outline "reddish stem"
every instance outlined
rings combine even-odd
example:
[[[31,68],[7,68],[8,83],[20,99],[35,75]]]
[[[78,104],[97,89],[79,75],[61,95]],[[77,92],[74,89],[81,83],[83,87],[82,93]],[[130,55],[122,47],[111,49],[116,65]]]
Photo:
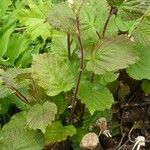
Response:
[[[116,10],[112,7],[110,7],[110,9],[105,23],[102,31],[102,35],[103,39],[105,36],[106,30],[108,26],[110,20],[112,16]]]
[[[76,107],[76,99],[79,89],[81,78],[83,72],[84,66],[84,55],[83,51],[84,51],[83,45],[81,37],[80,28],[80,24],[79,17],[77,17],[77,25],[78,39],[80,47],[80,55],[81,53],[80,62],[79,73],[77,79],[77,81],[73,96],[72,101],[72,108],[71,115],[71,119],[70,120],[72,124],[73,122],[74,116],[73,118]]]
[[[68,59],[71,60],[71,39],[70,34],[67,34],[67,42],[68,54]]]

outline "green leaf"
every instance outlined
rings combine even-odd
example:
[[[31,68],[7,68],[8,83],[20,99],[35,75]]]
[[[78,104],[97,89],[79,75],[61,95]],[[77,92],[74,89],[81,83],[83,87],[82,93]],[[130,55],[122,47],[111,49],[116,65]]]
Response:
[[[74,136],[72,135],[76,134],[76,130],[74,126],[70,125],[66,126],[62,126],[60,122],[55,122],[53,123],[49,126],[46,128],[46,133],[44,135],[46,143],[47,144],[54,144],[56,142],[60,142],[66,140],[68,136]]]
[[[51,102],[55,103],[57,107],[57,110],[58,114],[62,114],[64,112],[68,105],[67,99],[66,99],[64,94],[63,93],[58,95],[54,97],[53,96]]]
[[[106,109],[110,109],[114,101],[113,97],[109,90],[105,87],[99,84],[92,85],[92,83],[88,81],[82,81],[80,85],[79,94],[78,92],[78,97],[81,101],[81,102],[85,104],[91,114],[92,114],[96,111],[104,111]]]
[[[3,27],[0,31],[1,35],[0,33],[0,46],[1,44],[0,51],[0,57],[2,57],[7,51],[9,41],[10,37],[10,36],[14,30],[15,25],[15,21],[13,19],[12,21],[10,17],[10,21],[4,26],[6,27]]]
[[[0,143],[1,149],[6,150],[40,150],[44,147],[44,143],[42,134],[40,132],[36,131],[30,130],[25,126],[26,118],[26,113],[20,113],[13,116],[13,117],[10,122],[3,127],[1,132],[0,135]]]
[[[140,22],[140,23],[137,27],[131,34],[132,34],[134,39],[137,43],[139,45],[141,45],[147,47],[149,46],[150,48],[150,20],[148,20],[144,19],[144,20]]]
[[[63,57],[57,56],[59,55],[48,53],[44,53],[46,54],[33,55],[32,71],[32,75],[33,77],[42,88],[44,88],[47,94],[47,95],[52,96],[58,95],[60,93],[64,91],[65,92],[69,91],[70,90],[74,87],[74,76],[70,67],[66,61],[61,58]]]
[[[135,20],[139,18],[144,15],[144,13],[148,10],[150,5],[150,1],[148,0],[124,0],[124,1],[118,8],[118,14],[125,20]]]
[[[8,113],[9,107],[10,107],[12,103],[11,102],[8,98],[2,98],[4,99],[0,99],[0,114],[2,114],[3,115]]]
[[[111,6],[116,7],[121,5],[124,1],[125,0],[107,0],[108,4]]]
[[[0,17],[4,15],[8,7],[11,3],[11,0],[1,0],[0,3]]]
[[[28,111],[27,122],[28,126],[33,129],[38,129],[42,130],[43,133],[45,133],[45,130],[47,126],[51,124],[51,123],[55,118],[55,116],[57,112],[57,108],[55,104],[53,103],[51,103],[47,101],[47,103],[46,101],[43,105],[39,104],[36,104],[30,108],[29,113]]]
[[[132,29],[133,26],[136,21],[134,20],[128,21],[124,21],[120,16],[116,16],[115,19],[115,23],[119,30],[123,32],[131,31],[129,30]]]
[[[21,110],[27,110],[31,107],[29,105],[22,101],[17,97],[15,95],[11,95],[5,98],[8,102],[8,99],[13,106],[14,106],[14,105]]]
[[[59,29],[64,32],[71,34],[77,33],[76,32],[76,19],[75,15],[73,11],[69,6],[67,3],[61,3],[54,5],[54,6],[51,10],[49,14],[48,21],[54,28]]]
[[[27,110],[29,107],[29,105],[28,105],[22,101],[17,97],[14,95],[10,95],[12,96],[7,95],[7,97],[3,98],[1,98],[3,96],[0,96],[0,110],[0,114],[5,114],[5,115],[9,113],[8,111],[10,110],[8,109],[12,107],[10,106],[14,106],[14,105],[21,110]]]
[[[14,65],[15,62],[21,53],[23,53],[26,49],[30,42],[30,38],[29,38],[23,34],[23,36],[21,32],[21,34],[12,34],[12,36],[10,38],[8,45],[7,51],[5,55],[9,60],[8,61],[12,64]]]
[[[26,121],[27,116],[27,112],[25,111],[21,111],[23,112],[20,112],[12,116],[10,121],[6,124],[4,126],[2,130],[5,130],[3,131],[17,127],[20,128],[20,127],[23,128],[27,128]]]
[[[4,98],[12,94],[13,92],[13,91],[4,86],[0,85],[0,99],[3,98]]]
[[[55,32],[53,35],[51,48],[51,52],[56,54],[56,53],[60,55],[65,58],[68,58],[68,54],[67,49],[68,51],[67,42],[67,35],[63,33],[57,32],[59,33]],[[72,40],[71,49],[71,54],[72,54],[76,47],[76,43],[73,41]]]
[[[48,18],[49,10],[51,7],[51,2],[49,1],[44,1],[42,0],[37,3],[32,0],[28,0],[28,2],[29,10],[28,8],[24,8],[24,9],[18,11],[17,16],[18,20],[19,18],[20,23],[26,26],[27,26],[26,32],[29,36],[30,34],[33,40],[39,36],[40,36],[45,40],[49,37],[51,36],[51,27],[47,21],[46,23],[47,16]]]
[[[95,73],[100,75],[104,74],[109,71],[116,71],[120,69],[126,68],[130,65],[135,63],[138,59],[138,54],[136,50],[135,50],[133,46],[133,42],[131,41],[126,37],[122,36],[118,36],[111,39],[106,39],[96,45],[93,51],[91,58],[87,63],[86,69]]]
[[[7,150],[5,149],[10,150],[34,150],[32,149],[41,150],[44,146],[42,145],[41,138],[42,140],[42,135],[38,133],[34,133],[34,131],[31,131],[27,129],[16,128],[12,128],[12,130],[7,130],[9,131],[2,132],[0,136],[2,140],[0,142],[1,142],[0,144],[1,148]]]
[[[43,47],[45,43],[46,42],[40,43],[41,42],[36,42],[31,44],[34,44],[30,46],[29,44],[28,46],[25,50],[24,52],[23,50],[23,54],[22,52],[20,56],[19,54],[19,58],[15,61],[15,66],[19,67],[24,68],[31,66],[32,58],[32,54],[38,54],[39,53],[42,48],[43,50]]]
[[[92,0],[94,1],[89,1],[84,4],[83,5],[80,12],[80,18],[81,30],[81,34],[83,41],[84,45],[88,46],[91,45],[92,45],[99,40],[99,36],[97,35],[97,31],[100,34],[102,32],[104,25],[105,22],[108,14],[108,10],[109,8],[107,2],[104,0]],[[112,16],[109,23],[107,27],[106,33],[106,37],[108,35],[112,35],[117,34],[118,29],[116,25],[115,24],[114,20],[115,16]],[[102,6],[104,7],[101,7]]]
[[[2,80],[4,84],[5,85],[9,88],[15,87],[17,89],[25,87],[28,85],[28,80],[21,80],[19,76],[26,75],[30,74],[30,69],[22,69],[16,68],[12,68],[7,70],[3,73],[2,74]]]
[[[142,87],[143,91],[147,94],[150,94],[150,80],[144,80],[142,83]]]
[[[106,73],[100,76],[100,84],[104,85],[108,85],[107,84],[112,82],[116,80],[117,80],[118,76],[119,78],[119,73],[109,72]]]
[[[8,62],[8,59],[6,60],[2,58],[0,58],[0,64],[4,66],[10,67],[14,67],[13,66],[12,64]]]
[[[46,94],[44,90],[44,89],[39,86],[38,85],[34,79],[32,79],[29,85],[27,91],[28,89],[28,96],[30,99],[30,104],[33,105],[39,103],[43,103],[49,99],[49,98]]]
[[[4,98],[12,94],[13,93],[12,90],[9,89],[3,85],[3,80],[1,76],[4,72],[3,68],[1,71],[0,69],[0,99]]]
[[[132,64],[128,69],[127,67],[127,72],[129,75],[130,76],[135,79],[138,80],[146,79],[150,79],[150,50],[149,48],[145,48],[142,47],[138,48],[138,49],[140,53],[140,58],[137,63],[136,62],[133,66]]]

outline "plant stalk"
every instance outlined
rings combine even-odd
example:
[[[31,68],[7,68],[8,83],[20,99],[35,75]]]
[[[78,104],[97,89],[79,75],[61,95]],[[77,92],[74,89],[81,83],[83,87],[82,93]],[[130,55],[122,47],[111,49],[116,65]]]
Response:
[[[29,104],[29,102],[27,98],[19,91],[17,91],[19,90],[14,87],[10,87],[11,90],[15,91],[15,95],[20,99],[27,104]]]
[[[77,81],[73,96],[72,101],[72,105],[71,103],[72,107],[71,114],[70,122],[73,123],[73,122],[74,116],[73,118],[76,107],[76,99],[79,89],[81,78],[83,72],[84,66],[84,50],[82,41],[81,36],[80,27],[80,23],[79,16],[77,16],[77,33],[80,49],[80,62],[79,73],[77,79]]]
[[[106,37],[105,36],[106,31],[110,20],[112,16],[116,10],[112,7],[110,7],[110,9],[105,23],[102,30],[102,38]]]
[[[103,27],[101,37],[100,35],[96,30],[96,32],[100,40],[102,38],[100,37],[105,38],[105,34],[109,23],[111,18],[114,13],[115,11],[116,13],[116,9],[112,7],[111,6],[107,17],[107,18]],[[91,77],[91,81],[92,83],[94,79],[94,75],[96,74],[92,73]]]
[[[71,38],[69,32],[67,35],[67,42],[68,54],[68,60],[71,60]]]

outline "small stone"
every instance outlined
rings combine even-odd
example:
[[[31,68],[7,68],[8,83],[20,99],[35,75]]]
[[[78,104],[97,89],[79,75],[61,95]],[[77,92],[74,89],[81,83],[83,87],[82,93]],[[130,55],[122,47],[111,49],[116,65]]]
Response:
[[[80,145],[81,148],[84,149],[92,149],[92,150],[96,148],[99,144],[99,139],[97,135],[93,132],[91,132],[87,134],[82,138]]]

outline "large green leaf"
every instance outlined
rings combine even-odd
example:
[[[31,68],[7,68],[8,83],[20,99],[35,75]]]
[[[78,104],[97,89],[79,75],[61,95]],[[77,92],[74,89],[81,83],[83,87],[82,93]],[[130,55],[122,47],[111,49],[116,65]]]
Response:
[[[4,86],[0,85],[0,99],[3,98],[4,98],[12,94],[13,92],[13,91]]]
[[[90,60],[87,63],[86,69],[89,71],[93,71],[96,74],[103,74],[109,71],[116,71],[120,69],[126,68],[130,65],[135,63],[136,62],[138,58],[138,54],[136,50],[134,49],[133,44],[135,44],[126,37],[122,36],[118,36],[110,39],[109,38],[97,44],[94,49]]]
[[[22,110],[27,110],[31,107],[23,101],[22,102],[19,98],[12,94],[13,95],[7,96],[9,97],[3,98],[7,101],[10,101],[11,105],[15,106],[14,105],[19,109]]]
[[[54,144],[56,142],[60,142],[66,140],[68,136],[74,136],[72,135],[76,134],[76,130],[74,126],[71,125],[67,126],[61,126],[63,125],[59,122],[55,122],[53,123],[49,126],[46,128],[46,133],[44,135],[46,144]]]
[[[118,14],[122,16],[123,19],[128,20],[135,20],[141,17],[150,7],[149,8],[150,4],[150,1],[148,0],[124,0],[124,1],[118,8]]]
[[[132,34],[134,38],[134,39],[137,43],[139,45],[147,46],[148,47],[149,46],[150,48],[150,18],[149,20],[145,19],[143,20],[142,20],[135,30],[134,30]]]
[[[68,102],[65,96],[65,94],[61,93],[63,94],[60,94],[54,97],[52,97],[51,102],[55,103],[57,107],[57,112],[58,114],[62,114],[68,106]]]
[[[26,49],[30,42],[30,38],[29,38],[23,34],[22,33],[20,34],[12,34],[12,36],[11,36],[8,44],[7,51],[5,55],[9,60],[8,61],[12,64],[14,65],[15,62],[21,53],[23,53]]]
[[[49,14],[48,21],[54,28],[59,29],[64,32],[70,33],[71,34],[76,32],[76,21],[75,14],[74,14],[72,9],[69,7],[67,3],[61,3],[54,5],[54,6],[51,10]]]
[[[42,138],[42,135],[38,133],[36,133],[33,131],[27,130],[29,129],[23,129],[19,128],[15,127],[17,128],[13,128],[10,130],[2,132],[1,135],[0,134],[2,140],[0,142],[1,142],[0,145],[3,150],[34,150],[32,149],[37,150],[41,150],[44,146],[40,143]]]
[[[41,133],[37,131],[29,130],[25,124],[26,122],[26,113],[19,113],[12,118],[10,122],[3,127],[1,132],[0,135],[0,146],[2,150],[40,150],[44,147],[44,143],[42,134]]]
[[[53,96],[57,95],[63,91],[66,92],[72,89],[74,85],[74,76],[70,67],[66,61],[61,58],[63,57],[57,56],[59,55],[48,53],[44,53],[46,54],[33,55],[32,73],[33,78],[37,81],[38,84],[46,90],[47,95],[52,96]]]
[[[128,74],[133,78],[138,80],[145,79],[150,79],[150,49],[148,48],[144,48],[140,47],[139,50],[140,54],[140,58],[138,62],[135,64],[130,66],[127,70]]]
[[[6,24],[0,31],[0,46],[1,44],[0,49],[0,57],[2,57],[7,51],[8,44],[9,42],[10,36],[14,30],[15,26],[15,21],[10,18],[10,21],[6,23]]]
[[[43,133],[44,133],[47,126],[51,124],[51,123],[55,118],[55,116],[57,112],[57,108],[55,104],[53,103],[51,103],[47,101],[47,103],[46,101],[43,105],[39,104],[36,104],[30,108],[29,113],[28,111],[27,122],[28,126],[33,129],[41,129]]]
[[[52,53],[56,53],[64,57],[64,58],[68,58],[68,51],[67,53],[68,48],[67,45],[68,47],[67,42],[67,35],[63,33],[58,32],[54,32],[52,41],[51,50]],[[70,53],[72,54],[76,47],[76,43],[73,41],[72,40],[71,47],[71,51]]]
[[[46,42],[42,42],[42,43],[38,41],[35,42],[31,44],[33,45],[31,45],[29,44],[27,48],[23,51],[24,52],[20,54],[19,57],[15,62],[15,66],[23,68],[29,67],[31,65],[32,59],[32,54],[37,54],[39,53],[42,48],[43,50],[43,47],[45,43]]]
[[[25,75],[29,76],[27,75],[30,75],[30,71],[31,73],[30,69],[22,69],[16,68],[12,68],[10,69],[9,69],[2,73],[2,78],[3,84],[7,86],[7,87],[12,89],[14,87],[17,89],[25,87],[28,85],[28,79],[26,80],[21,80],[21,76]]]
[[[10,121],[6,124],[4,126],[2,129],[2,131],[8,130],[12,130],[10,129],[17,127],[27,128],[26,123],[27,112],[26,111],[22,111],[22,112],[16,114],[12,116]]]
[[[17,16],[18,20],[19,18],[20,23],[26,26],[27,26],[26,33],[27,31],[27,34],[31,35],[32,39],[34,39],[39,36],[41,36],[44,40],[50,36],[51,34],[51,28],[49,24],[46,20],[48,16],[49,12],[49,10],[51,7],[51,2],[49,1],[42,1],[42,0],[37,3],[32,0],[28,0],[28,2],[29,10],[28,8],[24,8],[24,9],[18,11]]]
[[[96,111],[104,111],[106,109],[110,109],[114,101],[113,97],[109,90],[106,87],[99,84],[94,84],[94,85],[88,81],[82,81],[80,87],[78,95],[78,97],[81,101],[81,102],[85,104],[91,114],[92,114]]]
[[[2,98],[4,99],[0,99],[0,115],[3,115],[8,113],[9,107],[10,107],[12,103],[11,102],[8,98]]]
[[[11,0],[1,0],[0,3],[0,17],[4,15],[8,7],[11,3]]]
[[[99,40],[99,35],[98,37],[97,33],[101,34],[102,30],[103,30],[104,24],[108,15],[109,9],[107,2],[104,0],[92,0],[94,1],[89,1],[83,5],[80,12],[80,16],[81,32],[82,38],[85,46],[86,45],[92,45]],[[114,20],[115,16],[112,16],[107,27],[106,33],[106,37],[108,35],[112,35],[117,34],[118,29],[116,25],[115,24]]]
[[[30,99],[30,104],[33,105],[39,103],[43,103],[50,99],[51,98],[47,96],[44,90],[44,89],[39,86],[38,85],[34,79],[32,79],[31,82],[30,81],[27,91],[28,89],[28,96]]]
[[[134,25],[137,21],[138,20],[133,20],[127,21],[123,20],[120,16],[116,16],[115,19],[115,23],[119,30],[123,32],[126,32],[132,30],[132,29],[134,26]]]

